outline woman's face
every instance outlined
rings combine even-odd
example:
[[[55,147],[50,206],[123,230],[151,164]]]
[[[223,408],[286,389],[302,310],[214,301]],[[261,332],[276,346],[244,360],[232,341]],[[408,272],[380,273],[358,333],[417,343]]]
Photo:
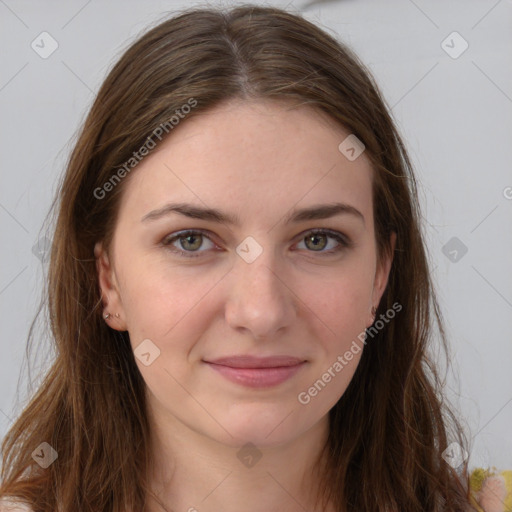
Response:
[[[342,153],[339,146],[349,134],[309,107],[290,109],[285,102],[231,102],[204,114],[181,122],[161,144],[132,170],[124,190],[111,250],[108,256],[98,243],[95,249],[101,287],[111,328],[128,331],[137,364],[146,384],[150,408],[162,424],[179,424],[228,445],[239,446],[249,441],[260,446],[281,444],[299,437],[323,420],[348,387],[362,354],[361,333],[372,323],[371,307],[377,305],[386,286],[391,260],[378,268],[372,208],[371,168],[364,152],[353,160],[353,151]],[[287,356],[290,360],[237,360],[213,361],[240,356],[263,358]],[[338,203],[346,205],[338,210],[323,210]]]

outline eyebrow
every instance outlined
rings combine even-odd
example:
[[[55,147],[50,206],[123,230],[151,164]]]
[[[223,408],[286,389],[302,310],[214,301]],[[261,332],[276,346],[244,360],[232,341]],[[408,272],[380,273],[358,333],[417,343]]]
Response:
[[[232,225],[240,225],[240,220],[238,216],[226,213],[214,208],[205,208],[186,203],[169,203],[160,208],[152,211],[142,217],[141,222],[145,222],[158,219],[173,213],[180,214],[189,218],[198,219]],[[325,219],[339,215],[346,214],[353,216],[361,220],[365,225],[365,219],[363,215],[359,210],[352,206],[341,202],[336,203],[315,205],[305,208],[292,211],[285,219],[285,224],[301,222],[311,220],[316,220]]]

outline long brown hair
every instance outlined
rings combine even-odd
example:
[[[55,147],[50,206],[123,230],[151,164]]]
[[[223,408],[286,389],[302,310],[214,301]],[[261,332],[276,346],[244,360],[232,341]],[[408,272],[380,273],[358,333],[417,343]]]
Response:
[[[398,234],[388,284],[377,311],[377,317],[397,303],[404,306],[396,318],[379,330],[367,345],[348,389],[329,413],[330,435],[317,467],[323,476],[318,498],[344,511],[469,511],[470,495],[467,461],[454,470],[441,456],[451,441],[470,451],[463,429],[442,395],[442,382],[427,352],[435,333],[447,355],[448,350],[442,316],[435,296],[423,239],[417,187],[409,158],[374,78],[351,50],[300,16],[276,8],[247,5],[229,9],[190,8],[155,26],[128,48],[106,78],[94,102],[69,159],[56,202],[58,213],[51,251],[47,289],[48,309],[56,357],[38,390],[9,431],[2,444],[3,460],[1,496],[14,496],[31,504],[35,511],[125,512],[143,510],[149,492],[148,479],[150,434],[146,417],[145,384],[137,367],[127,332],[114,331],[104,323],[93,248],[101,240],[108,249],[115,227],[120,197],[129,176],[115,182],[104,195],[105,183],[165,124],[171,137],[169,119],[192,98],[197,102],[182,122],[230,99],[269,99],[290,101],[297,106],[307,104],[323,112],[363,142],[373,167],[373,197],[378,258],[389,253],[390,232]],[[30,456],[45,441],[58,452],[58,459],[44,470]]]

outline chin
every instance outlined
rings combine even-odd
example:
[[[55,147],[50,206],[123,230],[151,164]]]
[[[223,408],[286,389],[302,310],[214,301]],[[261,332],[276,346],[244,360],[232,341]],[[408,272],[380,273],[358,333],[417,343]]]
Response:
[[[229,433],[222,431],[222,442],[230,446],[239,447],[249,442],[258,447],[271,447],[285,444],[292,441],[301,435],[308,427],[297,415],[302,411],[297,407],[286,407],[282,405],[276,405],[272,407],[267,404],[257,405],[253,403],[245,406],[237,406],[236,414],[224,415],[219,421]]]

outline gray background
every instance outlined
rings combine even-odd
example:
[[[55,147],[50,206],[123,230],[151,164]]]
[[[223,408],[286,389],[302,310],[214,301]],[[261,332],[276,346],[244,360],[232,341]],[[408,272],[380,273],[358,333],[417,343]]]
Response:
[[[446,380],[448,400],[458,409],[473,446],[469,455],[470,467],[487,466],[512,469],[512,194],[512,0],[460,1],[392,0],[308,1],[264,3],[303,12],[306,17],[351,46],[370,68],[382,90],[410,152],[420,184],[426,238],[452,352]],[[1,73],[0,78],[1,150],[0,224],[2,232],[0,279],[0,437],[4,434],[37,384],[52,354],[47,337],[40,329],[36,335],[38,354],[34,373],[28,374],[25,349],[29,326],[40,300],[47,263],[32,248],[44,248],[44,236],[52,237],[41,229],[77,130],[108,70],[121,53],[144,29],[175,9],[205,3],[174,1],[30,1],[0,0]],[[59,44],[56,51],[44,59],[30,46],[33,41],[48,50],[51,42],[44,30]],[[453,58],[463,47],[464,39],[469,46],[463,54]],[[238,2],[212,2],[208,4],[230,6]]]

